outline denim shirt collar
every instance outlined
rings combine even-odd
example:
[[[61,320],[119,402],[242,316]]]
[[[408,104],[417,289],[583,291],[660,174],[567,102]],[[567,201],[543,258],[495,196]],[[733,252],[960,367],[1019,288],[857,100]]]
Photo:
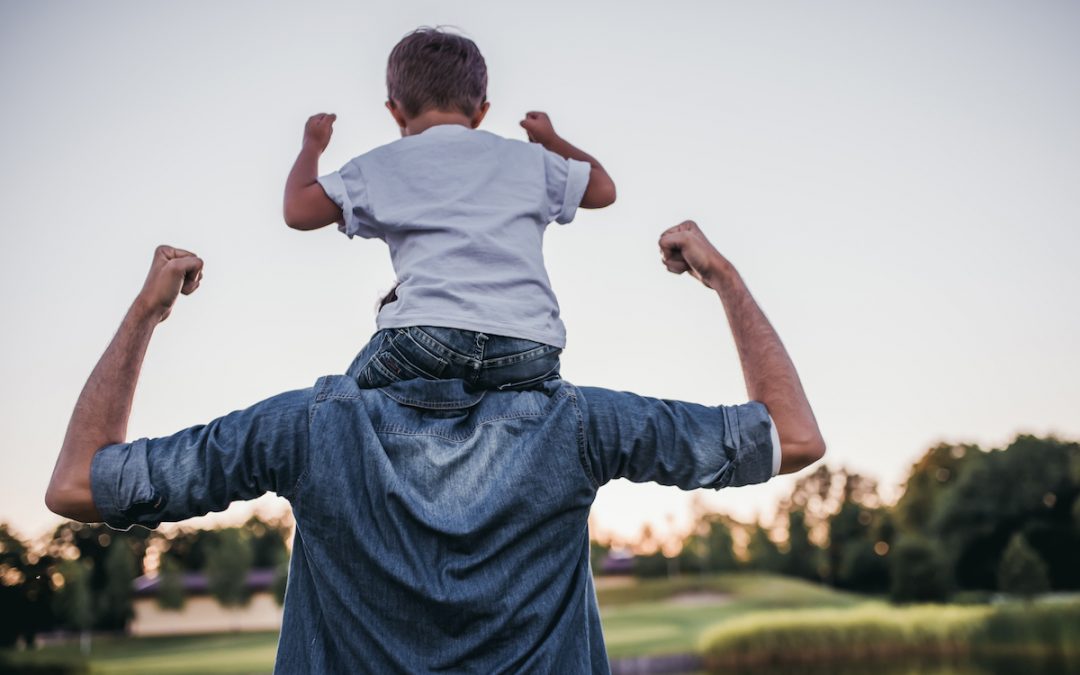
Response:
[[[480,402],[486,393],[482,390],[468,390],[464,380],[458,379],[432,381],[421,379],[413,379],[395,383],[378,390],[401,405],[431,410],[459,410],[471,408]]]

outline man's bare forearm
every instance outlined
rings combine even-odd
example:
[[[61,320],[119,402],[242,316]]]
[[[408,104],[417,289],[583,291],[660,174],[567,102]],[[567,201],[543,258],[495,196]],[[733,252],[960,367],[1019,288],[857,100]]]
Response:
[[[90,492],[90,466],[96,452],[104,446],[125,441],[134,393],[145,354],[155,326],[160,319],[139,306],[137,302],[132,305],[111,342],[86,382],[76,403],[54,471],[47,496],[49,509],[68,517],[86,522],[98,521],[100,517],[92,502],[85,499]]]
[[[780,440],[781,452],[781,472],[786,473],[798,470],[820,459],[825,452],[825,445],[795,368],[777,334],[749,292],[735,268],[707,239],[695,222],[688,220],[665,231],[659,241],[663,264],[671,272],[677,274],[689,273],[718,294],[725,310],[738,352],[749,396],[767,407]]]
[[[125,441],[134,393],[145,354],[155,327],[169,315],[178,295],[193,293],[201,284],[203,261],[190,252],[168,246],[159,246],[155,252],[149,273],[143,287],[125,316],[117,332],[92,372],[77,400],[45,497],[47,507],[56,514],[86,522],[100,521],[100,515],[93,501],[90,470],[94,455],[104,446]]]
[[[716,291],[723,305],[739,356],[749,397],[764,404],[774,421],[783,451],[780,471],[784,473],[799,469],[821,457],[824,452],[824,442],[795,367],[775,330],[752,296],[735,268],[724,261],[705,282]]]

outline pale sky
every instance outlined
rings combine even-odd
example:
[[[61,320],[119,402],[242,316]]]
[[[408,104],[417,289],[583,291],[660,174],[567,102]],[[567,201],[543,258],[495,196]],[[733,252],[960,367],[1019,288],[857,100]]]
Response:
[[[156,243],[193,249],[206,259],[206,281],[157,332],[146,361],[130,429],[131,437],[163,435],[343,370],[374,329],[374,300],[394,280],[384,244],[325,231],[298,234],[282,224],[279,198],[308,114],[329,110],[340,116],[321,171],[395,138],[398,131],[383,108],[385,58],[400,36],[419,25],[453,24],[475,39],[488,62],[492,108],[483,128],[518,139],[524,111],[545,109],[562,135],[600,159],[618,184],[619,202],[549,230],[544,253],[569,332],[562,373],[570,381],[706,403],[739,403],[747,397],[717,297],[687,278],[670,276],[658,262],[657,234],[692,217],[739,269],[781,335],[798,368],[829,445],[829,460],[896,486],[924,448],[941,440],[1000,445],[1020,431],[1080,438],[1080,77],[1080,4],[1065,2],[726,3],[722,2],[304,2],[0,2],[0,276],[4,330],[0,332],[1,518],[31,536],[58,522],[43,506],[43,494],[75,397],[142,281]],[[690,496],[671,488],[614,483],[602,489],[593,512],[599,529],[631,536],[645,522],[682,521]],[[792,482],[708,494],[708,505],[745,518],[767,513]]]

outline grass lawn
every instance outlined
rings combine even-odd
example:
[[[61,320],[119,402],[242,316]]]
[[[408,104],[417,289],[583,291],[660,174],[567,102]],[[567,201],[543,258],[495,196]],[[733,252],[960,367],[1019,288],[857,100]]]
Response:
[[[644,581],[598,590],[604,630],[610,656],[616,658],[653,654],[695,652],[703,630],[723,620],[757,610],[814,607],[844,607],[866,601],[858,597],[833,591],[825,587],[783,577],[757,574],[733,574]],[[95,638],[89,662],[89,673],[107,675],[206,673],[216,675],[270,672],[276,651],[277,634],[272,632],[162,638]],[[7,653],[20,664],[80,661],[78,645],[49,647],[30,653]]]
[[[866,602],[865,598],[835,591],[822,586],[788,578],[759,574],[735,574],[704,577],[684,577],[671,580],[645,581],[632,586],[598,590],[606,643],[610,658],[671,653],[697,652],[699,638],[706,629],[722,621],[754,611],[818,607],[847,607]]]
[[[105,675],[168,674],[205,673],[215,675],[238,675],[248,673],[267,673],[272,670],[277,644],[277,632],[150,638],[97,638],[93,641],[89,664],[89,673]],[[17,654],[17,664],[37,664],[63,662],[78,662],[82,659],[77,644],[45,648],[34,652]]]

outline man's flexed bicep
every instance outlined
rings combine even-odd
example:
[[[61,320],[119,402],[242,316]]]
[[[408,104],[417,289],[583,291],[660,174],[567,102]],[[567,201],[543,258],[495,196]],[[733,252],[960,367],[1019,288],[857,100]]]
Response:
[[[626,478],[634,482],[654,482],[686,489],[731,487],[766,482],[773,474],[773,447],[768,413],[760,403],[714,407],[678,401],[662,400],[602,389],[579,388],[587,459],[594,478],[600,485],[617,478]]]
[[[111,526],[123,529],[135,524],[154,528],[161,522],[177,521],[224,509],[233,501],[252,499],[272,491],[289,498],[307,468],[309,408],[313,399],[311,389],[280,394],[246,409],[228,414],[205,425],[196,426],[166,437],[105,446],[95,455],[91,468],[91,485],[95,505],[103,520]]]

